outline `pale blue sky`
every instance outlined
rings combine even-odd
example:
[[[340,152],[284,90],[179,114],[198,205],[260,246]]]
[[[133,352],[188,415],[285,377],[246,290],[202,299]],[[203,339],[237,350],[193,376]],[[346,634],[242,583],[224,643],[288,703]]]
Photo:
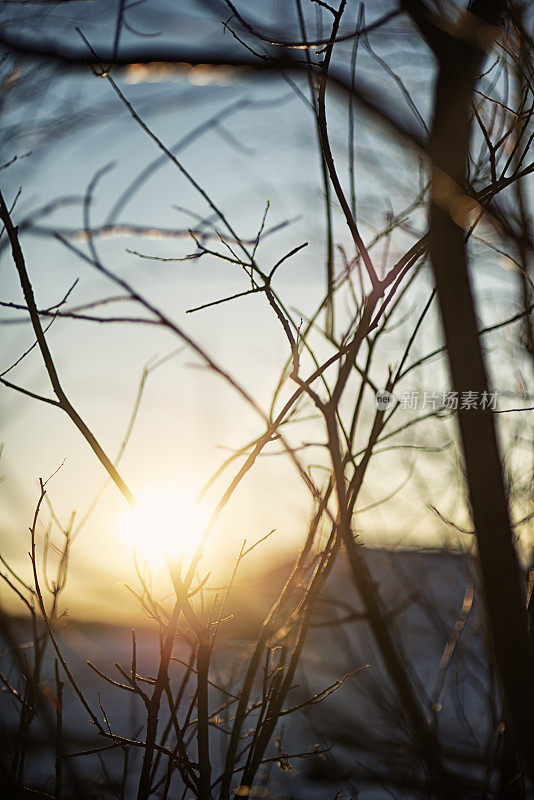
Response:
[[[217,111],[241,99],[258,104],[237,111],[224,121],[224,129],[206,132],[179,155],[185,166],[223,210],[242,237],[255,237],[268,201],[267,227],[292,219],[291,224],[264,240],[257,253],[260,264],[268,268],[296,244],[310,244],[280,268],[275,286],[288,307],[310,314],[324,292],[324,211],[312,116],[282,77],[255,81],[240,74],[230,86],[194,86],[183,74],[159,84],[119,83],[135,107],[143,112],[159,137],[169,146]],[[17,224],[36,208],[61,195],[83,195],[96,170],[115,164],[97,186],[92,224],[102,224],[124,188],[158,153],[153,144],[132,120],[107,83],[87,73],[48,80],[42,103],[8,97],[4,126],[13,126],[3,160],[32,151],[2,175],[7,198],[12,201],[19,186],[23,187],[13,215]],[[195,247],[185,239],[145,240],[122,236],[97,241],[101,260],[166,312],[242,383],[266,409],[289,348],[279,324],[261,294],[190,315],[186,309],[248,288],[237,266],[207,258],[173,263],[142,260],[125,251],[129,248],[167,258],[183,256]],[[260,434],[264,423],[219,378],[200,368],[197,360],[184,350],[150,377],[134,433],[120,469],[134,492],[154,483],[176,483],[197,492],[228,452]],[[27,527],[36,500],[36,479],[48,476],[66,459],[49,492],[59,516],[65,520],[75,508],[81,516],[104,477],[101,467],[64,414],[22,396],[2,391],[3,486],[2,549],[18,565],[27,564]],[[114,326],[57,319],[47,337],[69,396],[112,457],[122,440],[143,365],[176,349],[181,343],[167,333],[149,327]],[[303,535],[311,506],[298,476],[283,459],[266,457],[246,480],[216,530],[215,566],[236,550],[244,536],[252,542],[274,528],[277,532],[265,554],[290,550],[295,536]],[[390,205],[397,213],[418,192],[417,156],[394,146],[358,111],[356,161],[360,221],[366,241],[382,226]],[[70,598],[75,611],[91,616],[123,596],[119,584],[133,575],[128,554],[115,534],[115,518],[123,501],[112,487],[77,541],[72,566],[81,590]],[[28,233],[21,238],[39,307],[55,304],[75,279],[79,281],[70,299],[74,305],[116,293],[116,289],[54,240]],[[196,223],[176,205],[206,217],[208,206],[170,163],[157,171],[123,211],[119,221],[149,226],[185,228]],[[403,543],[437,542],[443,527],[428,514],[421,515],[421,488],[417,485],[390,505],[361,517],[361,526],[372,543],[399,537]],[[516,311],[514,278],[485,250],[479,250],[476,269],[487,324]],[[423,114],[428,114],[429,57],[400,32],[396,48],[380,33],[371,43],[403,71]],[[379,455],[361,504],[373,503],[398,486],[411,467],[405,452]],[[453,448],[428,461],[437,495],[455,507],[460,491],[450,480],[456,464]],[[339,170],[345,177],[347,125],[342,105],[331,99],[328,122]],[[50,394],[40,356],[34,351],[9,377],[34,391]],[[28,324],[3,326],[3,363],[9,365],[33,340]],[[410,321],[385,338],[375,379],[385,384],[387,364],[396,361]],[[201,28],[193,18],[179,34],[187,44],[220,41],[220,23]],[[21,296],[10,257],[4,246],[0,279],[3,298],[16,302]],[[366,52],[361,53],[362,67],[401,105],[403,96]],[[421,308],[432,285],[426,267],[403,308],[407,314]],[[76,205],[62,208],[45,221],[59,228],[82,226],[82,209]],[[52,127],[43,133],[35,121],[61,112],[83,121],[70,130]],[[431,315],[414,350],[421,356],[437,343],[435,316]],[[310,421],[290,433],[292,443],[322,440],[322,429]],[[507,332],[493,339],[495,364],[510,364]],[[427,370],[424,388],[447,388],[442,362]],[[413,241],[410,233],[399,232],[391,242],[388,265]],[[342,218],[335,211],[336,244],[352,249]],[[106,20],[86,21],[84,31],[98,40]],[[434,444],[443,445],[451,438],[446,424],[432,433]],[[309,454],[309,464],[324,463],[325,453],[318,447]],[[68,13],[64,11],[62,35],[73,36]],[[420,212],[411,222],[423,233],[424,217]],[[136,313],[133,305],[109,306],[124,313]],[[512,371],[502,382],[512,388],[517,377]],[[405,388],[420,388],[421,378],[415,377]],[[220,482],[212,496],[214,502],[226,483]],[[138,20],[149,27],[146,8]],[[413,438],[426,442],[427,428]],[[318,353],[329,353],[328,345],[318,344]],[[15,313],[4,308],[2,319]]]

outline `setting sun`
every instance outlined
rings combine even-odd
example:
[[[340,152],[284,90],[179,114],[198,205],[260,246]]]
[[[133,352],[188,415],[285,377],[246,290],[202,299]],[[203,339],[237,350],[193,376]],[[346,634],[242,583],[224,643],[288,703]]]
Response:
[[[160,486],[149,489],[139,494],[136,506],[128,509],[121,515],[118,525],[121,536],[133,546],[137,554],[153,564],[158,564],[169,558],[183,558],[187,560],[191,557],[200,542],[210,515],[204,506],[195,502],[194,494],[172,486]]]

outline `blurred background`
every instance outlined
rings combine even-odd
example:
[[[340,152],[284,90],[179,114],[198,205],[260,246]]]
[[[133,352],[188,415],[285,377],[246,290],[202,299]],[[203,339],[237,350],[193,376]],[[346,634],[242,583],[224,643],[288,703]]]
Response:
[[[40,494],[39,479],[50,479],[35,530],[39,565],[47,553],[49,574],[61,563],[62,544],[69,533],[68,577],[55,612],[65,647],[85,676],[83,687],[93,694],[98,681],[82,662],[100,658],[101,668],[128,661],[130,627],[140,629],[149,675],[158,637],[140,598],[168,607],[174,590],[164,559],[191,554],[207,521],[256,442],[296,388],[289,374],[292,353],[284,327],[240,259],[243,243],[271,283],[300,348],[300,377],[305,378],[349,341],[370,285],[327,174],[314,100],[320,81],[304,68],[311,63],[320,69],[332,23],[332,8],[322,2],[249,2],[238,7],[216,0],[118,2],[2,2],[0,22],[0,99],[1,189],[19,237],[46,336],[64,390],[139,501],[133,513],[67,415],[29,394],[54,397],[27,311],[5,229],[0,237],[2,354],[1,378],[21,388],[1,387],[2,452],[0,520],[4,581],[0,601],[26,638],[25,604],[12,588],[11,568],[23,582],[33,583],[29,529]],[[376,413],[375,394],[400,367],[395,415],[378,439],[353,511],[354,532],[369,554],[370,569],[420,682],[435,700],[427,709],[430,718],[446,707],[444,748],[470,791],[494,780],[486,757],[501,719],[493,675],[488,662],[471,523],[454,410],[442,404],[451,389],[428,259],[421,253],[374,340],[368,338],[340,405],[339,417],[350,425],[356,397],[362,393],[351,451],[358,460],[367,447]],[[331,58],[326,104],[329,140],[338,175],[380,279],[424,238],[427,228],[429,165],[417,142],[426,141],[431,124],[436,61],[407,15],[394,2],[346,3]],[[368,797],[423,792],[379,649],[353,621],[365,616],[340,559],[330,578],[294,688],[294,703],[358,669],[317,721],[313,709],[287,725],[285,742],[272,759],[282,784],[265,780],[274,796],[357,797],[359,782],[371,780]],[[323,421],[311,399],[300,400],[261,454],[219,513],[199,564],[205,605],[227,586],[244,540],[248,546],[271,535],[248,555],[229,593],[228,625],[217,670],[232,671],[238,647],[253,643],[265,614],[282,589],[316,510],[304,474],[323,492],[332,470]],[[525,571],[531,563],[533,499],[532,239],[529,227],[532,174],[503,189],[466,230],[482,345],[490,374],[516,543]],[[476,94],[468,188],[479,196],[502,175],[530,164],[532,71],[509,45],[515,33],[509,29],[487,57]],[[335,754],[320,753],[302,772],[285,768],[284,753],[334,743]],[[140,727],[134,707],[109,702],[122,727]],[[451,26],[463,11],[462,3],[428,3]],[[187,337],[165,327],[116,279],[124,281]],[[336,376],[335,363],[314,386],[326,395]],[[354,707],[375,735],[342,718]],[[81,711],[68,711],[72,732],[81,730]],[[32,780],[46,782],[46,768],[36,760]],[[517,3],[527,30],[532,10]],[[9,728],[14,703],[3,694]],[[319,523],[319,540],[328,538],[327,524]],[[109,770],[122,769],[115,751]],[[455,645],[469,619],[463,646]],[[53,670],[50,650],[43,663]]]

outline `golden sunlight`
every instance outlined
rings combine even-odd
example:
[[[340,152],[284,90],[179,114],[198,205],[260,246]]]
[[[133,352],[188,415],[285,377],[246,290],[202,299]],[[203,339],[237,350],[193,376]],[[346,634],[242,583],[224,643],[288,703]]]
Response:
[[[146,490],[138,495],[136,506],[128,509],[119,517],[118,526],[121,537],[134,546],[136,554],[155,566],[159,565],[166,559],[182,559],[189,561],[200,542],[210,515],[205,505],[196,503],[193,492],[171,486],[158,486]]]

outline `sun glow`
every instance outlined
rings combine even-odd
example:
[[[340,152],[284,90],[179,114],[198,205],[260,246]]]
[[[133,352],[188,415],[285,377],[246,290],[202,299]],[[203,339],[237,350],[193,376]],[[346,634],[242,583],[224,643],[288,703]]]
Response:
[[[148,562],[157,566],[167,559],[179,559],[190,560],[200,542],[209,518],[209,512],[204,505],[195,503],[194,494],[175,487],[164,487],[160,486],[146,490],[138,495],[136,506],[129,509],[121,515],[118,526],[122,538],[132,544],[136,553]]]

